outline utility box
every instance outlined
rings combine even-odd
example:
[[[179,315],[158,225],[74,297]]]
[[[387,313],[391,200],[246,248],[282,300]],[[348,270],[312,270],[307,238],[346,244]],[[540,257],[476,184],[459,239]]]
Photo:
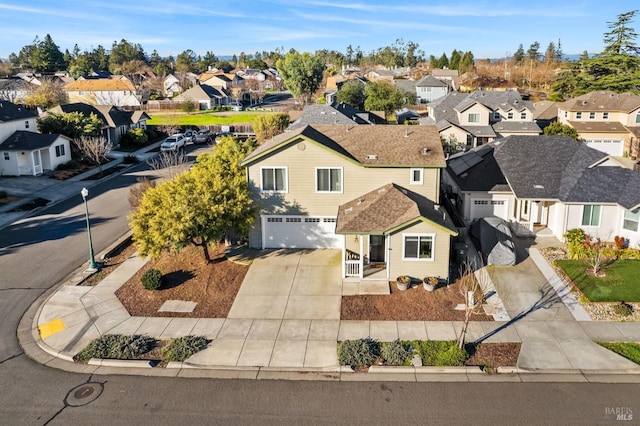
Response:
[[[467,255],[469,247],[468,244],[464,243],[455,243],[454,245],[454,249],[457,263],[462,263],[467,259]]]

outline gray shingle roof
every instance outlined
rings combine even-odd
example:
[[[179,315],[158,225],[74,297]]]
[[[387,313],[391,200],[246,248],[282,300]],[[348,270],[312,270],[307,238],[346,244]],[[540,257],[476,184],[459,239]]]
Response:
[[[606,111],[612,112],[615,111],[630,112],[636,109],[640,108],[640,96],[632,93],[617,93],[609,91],[594,91],[563,102],[559,104],[559,108],[569,111],[595,111],[599,112]]]
[[[436,78],[431,75],[429,75],[419,80],[415,85],[415,86],[420,87],[449,87],[449,83],[448,85],[447,82],[440,79]]]
[[[292,130],[309,125],[328,124],[333,125],[340,124],[344,125],[353,124],[376,124],[378,120],[369,113],[361,111],[347,104],[341,103],[334,106],[326,105],[308,105],[304,108],[300,117],[288,127],[288,130]]]
[[[494,131],[499,133],[504,132],[518,132],[535,133],[540,134],[543,132],[540,128],[535,122],[527,121],[500,121],[492,126]]]
[[[91,113],[95,114],[109,127],[114,128],[123,125],[131,125],[133,113],[130,111],[126,111],[110,105],[93,105],[82,103],[71,103],[69,104],[60,105],[48,110],[53,113],[64,113],[79,112],[84,116],[88,117]]]
[[[52,145],[60,136],[59,134],[44,134],[26,131],[16,131],[0,144],[0,149],[8,151],[30,151],[32,150],[46,148]]]
[[[11,102],[3,100],[0,100],[0,122],[6,122],[37,117],[36,113],[23,107],[16,105]]]

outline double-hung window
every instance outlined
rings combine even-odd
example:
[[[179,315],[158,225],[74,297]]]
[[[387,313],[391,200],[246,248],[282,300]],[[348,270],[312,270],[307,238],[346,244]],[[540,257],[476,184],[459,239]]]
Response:
[[[640,216],[640,209],[636,209],[631,211],[629,210],[625,210],[624,215],[623,225],[623,229],[635,232],[638,232],[639,228]]]
[[[432,234],[403,234],[403,260],[432,261],[434,258],[434,240],[435,236]]]
[[[601,207],[600,205],[585,205],[583,207],[582,226],[589,226],[596,227],[600,225]]]
[[[63,145],[56,145],[55,148],[56,157],[60,157],[65,155],[65,146]]]
[[[582,112],[576,112],[576,119],[581,119],[582,117]]]
[[[410,184],[416,185],[423,184],[423,169],[421,168],[412,168],[410,171],[411,175],[410,176]]]
[[[342,179],[343,172],[342,168],[318,167],[316,170],[316,192],[343,192],[343,177]]]
[[[480,123],[480,113],[469,113],[468,116],[468,122],[471,123]]]
[[[261,190],[264,192],[287,192],[287,167],[263,167],[261,170]]]
[[[521,112],[520,117],[521,120],[526,120],[527,118],[527,112],[525,111],[523,112]]]

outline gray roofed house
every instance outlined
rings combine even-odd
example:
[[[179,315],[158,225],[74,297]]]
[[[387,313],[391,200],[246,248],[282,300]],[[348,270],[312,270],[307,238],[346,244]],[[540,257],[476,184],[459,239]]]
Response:
[[[369,112],[363,112],[347,104],[341,103],[333,105],[325,105],[321,104],[305,106],[300,117],[297,120],[290,124],[287,130],[294,130],[308,125],[325,124],[338,124],[351,125],[356,124],[361,125],[382,124],[383,120],[379,117]]]
[[[624,162],[572,139],[558,136],[510,136],[450,158],[443,176],[443,182],[451,196],[446,198],[458,200],[458,212],[468,221],[487,216],[497,216],[511,222],[517,232],[532,233],[543,228],[549,234],[561,240],[568,229],[583,228],[586,233],[604,240],[612,240],[615,235],[623,236],[632,247],[640,243],[640,190],[640,174]]]
[[[70,139],[65,136],[57,134],[43,134],[30,131],[18,130],[0,143],[0,175],[10,176],[29,175],[35,176],[47,171],[55,170],[58,166],[71,160],[71,154]]]
[[[92,113],[98,116],[104,124],[102,131],[105,138],[116,146],[119,145],[121,138],[128,130],[138,128],[146,129],[146,121],[151,118],[145,111],[127,111],[112,105],[92,105],[84,103],[71,103],[57,106],[49,110],[48,112],[57,114],[64,113],[78,112],[87,117]]]
[[[431,75],[429,75],[418,81],[415,85],[416,95],[419,103],[429,103],[444,96],[453,90],[450,80],[443,79],[439,79]]]
[[[487,92],[481,91],[472,93],[452,92],[441,98],[435,100],[428,105],[429,116],[436,121],[442,138],[447,141],[451,151],[463,149],[468,149],[485,144],[497,138],[513,135],[540,135],[542,131],[533,120],[534,106],[530,101],[522,100],[518,92],[511,91],[503,92]],[[425,124],[425,120],[420,120],[421,124]]]
[[[228,104],[230,96],[224,88],[220,87],[216,87],[206,84],[200,84],[190,88],[174,98],[175,101],[183,102],[188,101],[195,102],[199,105],[199,109],[208,110],[215,106],[219,106]]]

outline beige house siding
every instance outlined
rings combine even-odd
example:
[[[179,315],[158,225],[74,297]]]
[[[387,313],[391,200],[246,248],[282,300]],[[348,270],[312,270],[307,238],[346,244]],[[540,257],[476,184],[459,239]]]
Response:
[[[438,203],[440,168],[423,168],[423,181],[422,185],[410,183],[410,167],[380,168],[363,167],[309,141],[304,141],[305,150],[300,150],[297,145],[291,145],[286,149],[277,151],[260,161],[248,167],[248,181],[253,191],[260,195],[258,203],[262,213],[268,212],[272,214],[285,213],[330,216],[336,216],[338,206],[352,200],[361,195],[390,183],[395,183],[424,196]],[[316,169],[321,167],[341,168],[343,172],[343,189],[341,193],[316,193]],[[287,193],[261,193],[261,169],[267,167],[287,167]]]
[[[426,276],[437,276],[446,279],[449,275],[449,264],[451,239],[450,234],[444,231],[440,228],[428,222],[420,222],[414,225],[398,231],[391,235],[390,240],[390,244],[389,257],[387,263],[390,278],[394,280],[401,275],[408,275],[415,278],[420,279]],[[403,234],[434,234],[435,241],[434,248],[434,258],[432,261],[420,260],[403,260]]]
[[[489,125],[489,117],[494,113],[484,106],[478,103],[477,103],[462,112],[458,113],[458,120],[461,125]],[[476,114],[474,113],[480,114],[480,121],[471,123],[468,119],[470,114]]]
[[[468,132],[465,131],[455,126],[451,126],[439,132],[440,136],[445,139],[450,140],[454,137],[458,144],[466,145]]]

